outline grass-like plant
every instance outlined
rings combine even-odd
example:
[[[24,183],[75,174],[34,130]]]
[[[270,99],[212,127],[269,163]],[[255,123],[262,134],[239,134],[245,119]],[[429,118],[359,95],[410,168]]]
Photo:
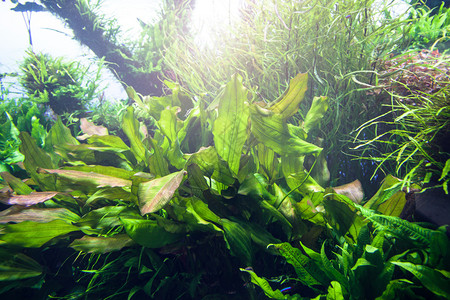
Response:
[[[450,163],[449,131],[450,103],[448,99],[450,79],[448,75],[449,65],[449,57],[436,51],[423,51],[419,52],[415,51],[385,60],[380,66],[379,86],[375,90],[376,94],[383,91],[392,98],[388,113],[364,124],[356,131],[360,144],[356,149],[366,149],[371,148],[372,157],[362,156],[377,162],[379,168],[385,172],[394,174],[405,179],[405,184],[416,182],[428,183],[430,180],[441,185],[448,194],[448,174]],[[374,139],[361,139],[364,130],[378,128],[383,128]],[[386,119],[386,115],[392,116]]]
[[[246,74],[244,80],[250,88],[256,92],[264,102],[277,97],[286,87],[291,76],[300,72],[307,72],[310,76],[307,96],[309,100],[304,102],[298,114],[294,116],[292,122],[298,122],[308,109],[314,96],[327,95],[329,100],[329,109],[314,135],[323,138],[332,179],[337,183],[345,176],[361,178],[365,175],[357,171],[362,167],[341,153],[348,151],[348,134],[366,120],[371,119],[381,112],[381,106],[377,99],[358,90],[359,86],[352,81],[350,75],[356,72],[373,70],[373,63],[379,57],[397,48],[406,33],[401,30],[406,23],[402,18],[392,19],[385,19],[382,12],[390,7],[386,5],[374,6],[372,1],[318,1],[314,0],[293,2],[247,1],[241,11],[241,20],[230,30],[211,35],[211,40],[215,42],[212,48],[198,46],[190,35],[175,35],[166,46],[164,62],[167,70],[166,75],[170,80],[178,82],[195,95],[204,95],[205,101],[212,101],[217,95],[218,88],[235,72]],[[370,73],[361,72],[360,79],[365,82],[372,81]]]

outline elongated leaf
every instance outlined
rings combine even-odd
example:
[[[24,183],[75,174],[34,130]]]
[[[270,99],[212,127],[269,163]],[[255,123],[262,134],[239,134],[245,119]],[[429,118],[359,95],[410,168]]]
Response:
[[[41,223],[30,221],[26,221],[16,224],[10,224],[4,225],[4,229],[3,233],[0,237],[0,240],[4,241],[12,245],[24,247],[36,248],[40,247],[52,239],[65,234],[79,230],[79,228],[61,220],[54,220],[47,223]]]
[[[40,264],[31,258],[21,253],[11,253],[11,250],[0,249],[0,281],[12,281],[24,279],[38,276],[42,274],[43,270]]]
[[[160,177],[165,176],[169,174],[168,164],[163,154],[163,149],[157,144],[156,140],[152,139],[153,138],[148,138],[148,141],[151,146],[153,150],[153,152],[149,159],[149,166],[150,172],[156,176],[156,177]]]
[[[242,260],[244,264],[250,265],[252,264],[253,254],[250,236],[248,234],[244,229],[244,228],[237,223],[226,219],[222,219],[222,223],[224,232],[224,236],[228,249],[230,249],[231,254]]]
[[[89,197],[85,203],[85,205],[89,205],[92,206],[98,201],[103,199],[104,200],[112,200],[131,201],[132,196],[130,192],[130,191],[123,189],[125,188],[117,187],[108,187],[106,188],[102,188],[97,190]]]
[[[324,245],[325,247],[325,243],[323,243],[322,246],[320,256],[321,254],[322,263],[323,267],[327,270],[327,274],[329,278],[336,281],[340,283],[342,290],[343,288],[344,293],[348,291],[349,291],[349,283],[347,278],[337,270],[336,270],[331,262],[326,255]]]
[[[258,286],[264,291],[265,295],[269,297],[271,299],[286,299],[285,296],[280,290],[276,290],[274,291],[267,280],[256,275],[256,274],[253,270],[249,268],[245,269],[240,268],[240,271],[246,272],[250,274],[252,283],[257,285]]]
[[[322,202],[329,217],[329,223],[333,225],[342,236],[345,236],[348,232],[355,243],[360,231],[364,223],[360,215],[356,211],[352,209],[344,202],[337,200],[327,199]],[[346,197],[342,195],[338,195],[341,197]],[[336,199],[340,199],[337,196]]]
[[[127,234],[137,243],[143,246],[150,248],[159,248],[177,241],[184,235],[182,234],[176,234],[167,232],[164,228],[158,225],[157,221],[150,220],[136,219],[130,219],[120,218],[123,224]]]
[[[443,180],[447,175],[450,171],[450,159],[447,159],[447,160],[441,174],[441,178],[440,176],[439,181]]]
[[[82,185],[91,185],[97,188],[106,187],[127,187],[131,186],[131,181],[124,179],[92,172],[87,172],[71,170],[47,169],[43,169],[40,171],[51,174],[56,174],[60,177],[70,181],[70,182],[75,183]]]
[[[281,243],[283,244],[278,244],[272,245],[277,248],[282,256],[285,257],[287,262],[293,266],[297,275],[299,280],[306,285],[310,286],[315,285],[320,285],[321,283],[308,272],[307,268],[316,263],[302,253],[300,249],[292,247],[289,243]]]
[[[129,151],[130,149],[121,138],[117,136],[107,135],[99,136],[95,135],[89,137],[88,140],[89,145],[90,145],[89,149],[91,149],[104,152],[108,150],[111,151],[115,151],[120,152]],[[102,147],[106,150],[102,150],[102,148],[95,148],[96,147]]]
[[[177,199],[177,204],[173,206],[173,210],[176,217],[179,222],[184,222],[189,230],[194,231],[212,232],[217,233],[223,234],[223,230],[213,223],[213,222],[217,221],[217,224],[221,224],[220,218],[211,211],[206,204],[192,196],[192,198]],[[203,203],[194,203],[197,201],[201,202]]]
[[[33,192],[27,195],[18,195],[12,196],[6,199],[1,199],[0,202],[1,202],[8,205],[15,205],[28,206],[44,202],[52,198],[59,193],[57,192]]]
[[[105,234],[109,231],[114,227],[122,224],[120,217],[128,218],[135,217],[140,217],[135,211],[130,209],[125,206],[106,206],[101,208],[93,210],[86,214],[75,223],[73,224],[81,228],[81,230],[87,234]]]
[[[406,203],[406,201],[405,192],[401,191],[398,191],[398,192],[391,196],[389,199],[378,206],[377,210],[384,215],[390,216],[394,216],[399,217],[401,214]]]
[[[284,156],[281,160],[282,170],[289,188],[297,190],[304,195],[306,195],[312,192],[321,192],[325,189],[319,185],[308,173],[305,169],[303,165],[304,160],[304,156]]]
[[[122,169],[120,168],[110,166],[92,165],[82,165],[84,166],[79,166],[63,167],[63,170],[71,170],[84,172],[89,173],[104,175],[111,176],[116,178],[127,179],[127,180],[132,179],[136,172]]]
[[[68,246],[77,251],[81,251],[87,253],[91,253],[102,254],[110,252],[117,251],[121,250],[122,248],[130,246],[134,244],[133,240],[126,234],[121,234],[111,237],[99,237],[85,236],[80,239],[75,240]]]
[[[80,218],[78,215],[65,208],[27,208],[15,206],[1,212],[0,219],[0,223],[7,223],[11,222],[18,223],[25,221],[31,221],[35,222],[46,223],[55,220],[64,220],[68,222],[77,222]]]
[[[332,281],[330,286],[328,288],[328,293],[326,299],[329,300],[343,300],[345,299],[343,295],[342,287],[340,283],[336,281]]]
[[[272,105],[271,104],[270,110],[276,113],[281,115],[284,120],[294,115],[298,110],[300,104],[304,98],[304,95],[307,89],[308,75],[307,73],[299,73],[295,78],[291,79],[287,92],[278,100]]]
[[[303,127],[306,133],[307,133],[312,129],[318,125],[323,117],[328,108],[327,96],[322,96],[320,97],[314,97],[310,108],[305,118],[304,122]]]
[[[297,156],[305,154],[311,154],[320,152],[322,148],[307,142],[300,138],[291,134],[286,122],[280,114],[276,114],[271,111],[261,107],[256,104],[252,104],[250,107],[251,125],[251,131],[257,140],[281,155],[293,155]]]
[[[375,210],[379,207],[378,206],[384,202],[401,189],[401,180],[392,176],[393,175],[388,175],[383,181],[383,182],[381,186],[377,192],[369,201],[364,204],[364,207],[367,208]]]
[[[236,174],[238,174],[241,154],[244,144],[247,139],[247,130],[249,114],[248,104],[246,104],[247,98],[247,92],[242,83],[242,77],[238,75],[234,75],[232,79],[227,85],[224,92],[221,97],[218,110],[218,117],[215,121],[213,131],[215,147],[218,153],[224,160],[228,162],[230,169]]]
[[[54,168],[54,164],[53,164],[49,155],[43,150],[37,146],[35,140],[26,132],[21,132],[19,136],[21,142],[20,149],[21,153],[25,156],[24,165],[28,172],[35,172],[37,168],[47,168],[51,169]]]
[[[177,172],[173,173],[166,176],[142,183],[139,185],[138,194],[139,201],[141,214],[144,215],[148,213],[156,212],[165,206],[172,198],[175,192],[180,185],[186,173],[184,170]]]
[[[203,173],[204,177],[210,177],[219,182],[227,186],[230,186],[234,184],[236,179],[225,162],[221,160],[216,151],[214,147],[210,147],[206,148],[202,148],[197,152],[189,156],[186,167],[192,164],[196,164],[200,168]]]
[[[146,150],[142,142],[139,130],[139,123],[134,115],[134,110],[131,106],[127,108],[127,112],[124,114],[122,122],[122,128],[124,132],[127,136],[130,142],[131,146],[131,150],[135,156],[138,162],[145,161],[146,159]]]
[[[448,299],[450,298],[450,284],[449,286],[450,278],[450,274],[444,272],[439,270],[435,270],[429,267],[422,265],[416,265],[408,262],[404,262],[394,261],[392,263],[412,273],[424,286],[435,294]]]
[[[30,194],[33,190],[26,184],[19,179],[15,177],[11,174],[8,172],[1,172],[0,175],[8,184],[15,193],[21,195],[25,195]]]
[[[77,145],[81,143],[75,138],[72,135],[69,128],[65,126],[62,122],[60,118],[58,118],[57,122],[52,126],[46,139],[46,148],[50,143],[50,145],[65,144]]]

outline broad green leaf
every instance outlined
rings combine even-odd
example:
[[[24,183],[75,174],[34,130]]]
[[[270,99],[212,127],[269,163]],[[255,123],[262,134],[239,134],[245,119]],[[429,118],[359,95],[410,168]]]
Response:
[[[327,300],[343,300],[345,299],[343,295],[342,287],[340,283],[336,281],[332,281],[330,286],[328,288],[328,293],[326,297]]]
[[[69,246],[70,247],[77,251],[81,251],[87,253],[104,254],[109,252],[118,251],[125,247],[133,246],[134,242],[128,235],[124,234],[120,234],[110,237],[99,237],[85,236],[79,239],[74,240]]]
[[[46,168],[50,169],[54,168],[54,164],[53,164],[49,155],[43,150],[37,146],[35,140],[26,132],[21,132],[19,136],[21,142],[20,149],[21,153],[25,156],[24,165],[28,172],[35,172],[39,168]]]
[[[267,201],[263,200],[259,202],[262,209],[265,210],[272,216],[276,219],[281,222],[282,225],[288,227],[286,228],[290,228],[294,227],[292,225],[286,217],[286,216],[282,214],[282,213],[269,203]]]
[[[234,75],[231,81],[226,85],[225,90],[220,99],[218,110],[218,117],[215,121],[213,131],[215,147],[218,153],[228,164],[234,174],[238,174],[239,168],[239,164],[243,147],[248,135],[247,132],[249,113],[248,105],[246,104],[247,98],[247,92],[242,83],[242,77],[238,75]]]
[[[194,192],[199,191],[205,191],[209,189],[209,187],[207,183],[203,173],[199,166],[193,163],[188,166],[187,167],[188,180],[190,185]]]
[[[286,261],[294,267],[296,273],[299,280],[304,284],[308,286],[317,285],[322,284],[308,272],[308,269],[313,268],[319,269],[313,266],[316,263],[312,259],[302,253],[300,249],[292,247],[289,243],[281,243],[283,244],[278,244],[272,245],[277,248],[282,256],[285,257]]]
[[[390,216],[394,216],[399,217],[401,214],[406,203],[406,201],[405,192],[401,191],[398,191],[387,200],[378,206],[377,210],[384,215]]]
[[[321,96],[319,97],[314,97],[310,108],[304,120],[303,127],[306,133],[309,133],[309,131],[318,125],[323,117],[328,108],[327,96]]]
[[[222,224],[224,232],[224,238],[228,248],[233,256],[235,256],[241,260],[244,264],[250,265],[252,264],[253,254],[250,236],[242,226],[235,222],[231,221],[227,219],[222,219]]]
[[[234,184],[236,180],[230,169],[224,161],[220,159],[214,147],[210,147],[206,148],[202,148],[197,152],[189,156],[186,167],[192,164],[196,164],[200,168],[206,178],[207,177],[212,178],[217,181],[227,186],[230,186]]]
[[[450,280],[450,276],[448,276],[448,271],[447,273],[436,270],[431,268],[424,265],[416,265],[408,262],[404,262],[394,261],[392,263],[410,272],[428,289],[437,295],[445,298],[450,300],[450,286],[449,284]]]
[[[127,136],[130,142],[131,146],[131,150],[134,154],[138,162],[146,161],[147,154],[146,156],[147,150],[143,145],[139,129],[139,124],[138,120],[134,117],[134,110],[131,106],[127,108],[127,112],[124,114],[122,122],[122,128],[124,132]]]
[[[185,223],[188,228],[192,231],[217,232],[223,234],[223,230],[216,225],[212,222],[206,220],[206,219],[213,220],[219,222],[219,218],[209,209],[205,203],[201,204],[196,203],[194,204],[192,203],[196,201],[203,202],[194,197],[190,198],[176,199],[177,201],[172,205],[173,211],[175,215],[177,220]]]
[[[269,180],[274,180],[278,174],[279,170],[278,168],[279,164],[278,158],[276,156],[274,151],[270,148],[266,147],[263,143],[259,143],[257,146],[257,152],[258,156],[259,166],[262,170],[258,171],[263,174],[265,173],[267,176]]]
[[[388,175],[383,181],[383,182],[381,186],[374,196],[366,203],[364,205],[365,208],[376,210],[380,204],[384,202],[401,189],[401,180],[392,176],[393,175]]]
[[[120,168],[110,166],[92,165],[86,165],[84,166],[77,166],[63,167],[64,170],[71,170],[84,172],[89,173],[105,175],[123,179],[130,180],[134,176],[136,172],[132,171],[125,170]]]
[[[8,205],[14,205],[29,206],[40,203],[44,202],[52,198],[59,193],[57,192],[31,192],[30,194],[26,195],[13,195],[8,198],[4,199],[0,199],[0,203],[1,202]]]
[[[327,216],[329,216],[328,221],[342,236],[346,236],[347,232],[349,234],[354,242],[356,242],[359,232],[364,224],[361,216],[354,210],[347,205],[347,203],[338,200],[329,199],[323,200],[323,202]],[[339,199],[341,197],[346,197],[342,195],[338,195],[339,197],[335,197],[335,199]]]
[[[62,145],[66,144],[77,145],[81,143],[75,138],[72,135],[69,128],[64,125],[61,120],[61,118],[58,118],[57,122],[54,124],[50,130],[46,139],[46,149],[48,144],[52,146],[58,144]]]
[[[178,172],[172,173],[163,177],[154,179],[150,181],[141,183],[138,190],[138,197],[140,206],[140,210],[142,215],[155,212],[163,208],[172,198],[175,192],[180,185],[186,173],[187,172],[183,170]]]
[[[80,218],[78,215],[69,210],[65,208],[27,208],[15,206],[3,211],[0,217],[0,222],[2,224],[11,222],[18,223],[25,221],[30,221],[42,223],[46,223],[55,220],[64,220],[68,222],[77,222]]]
[[[121,138],[117,136],[107,135],[100,136],[94,135],[95,136],[90,136],[88,139],[89,149],[106,152],[104,151],[113,151],[120,152],[129,151],[130,149]]]
[[[20,223],[4,225],[3,234],[0,236],[0,240],[4,241],[11,245],[34,248],[40,247],[52,239],[68,233],[81,230],[79,228],[70,224],[62,220],[54,220],[47,223],[41,223],[30,221],[25,221]]]
[[[13,251],[4,249],[0,249],[0,281],[15,281],[38,276],[42,274],[43,270],[40,264],[31,258],[21,253],[10,253]]]
[[[308,173],[305,169],[303,165],[304,160],[304,156],[284,156],[281,160],[282,171],[284,175],[286,181],[289,187],[293,190],[297,190],[302,194],[306,195],[312,192],[321,192],[325,189],[319,185]]]
[[[260,246],[264,249],[267,249],[268,245],[281,243],[282,242],[278,239],[277,239],[271,234],[266,230],[266,228],[255,223],[248,222],[242,221],[237,222],[239,223],[250,236],[251,240],[256,244]]]
[[[30,194],[33,190],[26,184],[19,179],[15,177],[11,174],[8,172],[1,172],[0,175],[3,179],[17,195],[25,195]]]
[[[265,279],[257,276],[255,272],[250,268],[244,269],[240,268],[241,271],[249,273],[251,277],[251,282],[255,284],[261,288],[264,291],[265,295],[272,299],[285,299],[285,295],[279,290],[273,290],[270,285],[268,281]]]
[[[168,232],[158,225],[157,221],[152,220],[136,219],[132,219],[120,218],[123,224],[127,234],[137,243],[142,246],[150,248],[159,248],[177,241],[184,236],[181,234],[176,234]]]
[[[274,112],[281,115],[284,120],[294,115],[298,110],[300,104],[304,98],[304,95],[307,89],[308,75],[307,73],[300,73],[294,78],[290,80],[289,86],[287,91],[281,98],[271,105],[269,109]]]
[[[120,217],[128,218],[135,217],[139,217],[139,215],[133,210],[125,206],[106,206],[98,209],[93,210],[86,214],[75,223],[73,224],[77,226],[87,234],[105,234],[113,228],[122,224]]]
[[[161,132],[169,141],[170,146],[166,149],[164,149],[167,154],[167,158],[172,165],[178,169],[182,169],[185,164],[185,160],[181,151],[179,142],[178,137],[178,131],[180,126],[180,129],[182,125],[177,123],[182,123],[182,121],[178,119],[177,115],[180,111],[180,107],[168,107],[161,112],[161,117],[158,123]]]
[[[169,174],[169,171],[168,164],[163,154],[163,150],[157,143],[157,141],[151,138],[147,138],[148,142],[153,150],[153,152],[149,158],[149,171],[157,177],[160,177],[165,176]]]
[[[120,187],[105,187],[107,188],[102,188],[98,189],[90,196],[89,197],[85,203],[85,205],[89,205],[91,206],[95,205],[96,202],[103,199],[104,200],[117,200],[124,201],[128,202],[131,201],[131,196],[132,198],[130,191]]]
[[[291,135],[288,125],[281,115],[261,107],[256,104],[250,105],[251,127],[251,131],[257,140],[281,155],[292,155],[297,156],[307,154],[319,153],[322,149],[322,148],[307,142],[296,136]]]

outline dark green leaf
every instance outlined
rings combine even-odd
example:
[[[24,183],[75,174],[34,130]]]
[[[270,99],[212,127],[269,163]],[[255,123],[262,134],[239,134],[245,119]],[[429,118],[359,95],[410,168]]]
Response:
[[[24,247],[36,248],[40,247],[52,239],[68,233],[81,230],[79,228],[68,223],[62,220],[54,220],[47,223],[39,223],[31,221],[25,221],[20,223],[4,225],[4,229],[0,238],[2,240],[9,244]]]
[[[14,253],[10,250],[0,249],[0,281],[14,281],[38,276],[42,274],[43,269],[39,263],[27,256],[21,253]]]
[[[170,233],[158,225],[157,221],[140,219],[130,219],[120,218],[123,224],[127,233],[134,241],[142,246],[152,248],[159,248],[164,246],[175,242],[179,240],[183,235],[179,234]]]
[[[134,244],[133,240],[131,240],[129,236],[125,234],[121,234],[111,237],[99,237],[85,236],[80,239],[75,240],[68,246],[77,251],[80,251],[88,253],[104,254],[105,253],[122,250],[122,248],[130,246]]]

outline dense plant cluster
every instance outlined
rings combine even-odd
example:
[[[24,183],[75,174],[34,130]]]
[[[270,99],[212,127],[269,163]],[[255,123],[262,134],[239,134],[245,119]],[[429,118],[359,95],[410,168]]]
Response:
[[[89,72],[89,68],[82,67],[79,62],[66,62],[61,58],[53,58],[46,54],[41,53],[37,54],[30,50],[23,62],[21,66],[23,74],[20,79],[21,84],[26,90],[30,96],[30,100],[39,103],[46,103],[56,114],[61,115],[65,113],[73,113],[82,110],[86,104],[90,102],[95,97],[100,74],[100,68],[97,72],[97,78],[91,78]]]
[[[360,140],[361,144],[356,148],[363,148],[372,145],[376,145],[376,152],[383,155],[377,158],[372,157],[380,162],[379,168],[384,164],[393,163],[393,167],[386,167],[387,170],[395,168],[395,172],[406,179],[405,183],[422,181],[426,183],[431,180],[441,183],[446,193],[448,193],[448,169],[450,165],[450,147],[449,143],[450,125],[449,121],[450,113],[449,91],[450,85],[450,68],[448,55],[442,54],[437,50],[432,51],[423,50],[410,52],[386,59],[379,64],[378,86],[369,92],[377,94],[384,93],[392,97],[389,113],[394,117],[386,119],[377,118],[359,128],[358,136],[370,127],[384,125],[387,130],[371,140]]]
[[[118,78],[138,85],[126,89],[129,98],[114,104],[97,92],[99,76],[87,81],[87,70],[76,64],[29,51],[22,65],[22,82],[26,97],[0,103],[0,293],[4,298],[68,299],[450,299],[450,246],[446,228],[414,221],[414,193],[431,180],[448,192],[450,165],[448,142],[449,116],[448,93],[449,57],[436,49],[445,39],[448,22],[447,11],[441,6],[438,16],[420,8],[408,17],[391,18],[388,5],[376,8],[373,1],[247,1],[241,11],[242,21],[230,32],[214,37],[220,48],[199,48],[188,29],[192,0],[164,0],[161,20],[149,25],[141,20],[142,34],[140,40],[120,45],[120,31],[115,22],[99,13],[100,3],[77,0],[48,0],[40,2],[52,12],[66,19],[78,39],[111,62]],[[374,192],[364,190],[374,169],[385,173]],[[431,43],[431,49],[406,51],[406,47],[421,48]],[[370,163],[352,162],[350,154]]]

